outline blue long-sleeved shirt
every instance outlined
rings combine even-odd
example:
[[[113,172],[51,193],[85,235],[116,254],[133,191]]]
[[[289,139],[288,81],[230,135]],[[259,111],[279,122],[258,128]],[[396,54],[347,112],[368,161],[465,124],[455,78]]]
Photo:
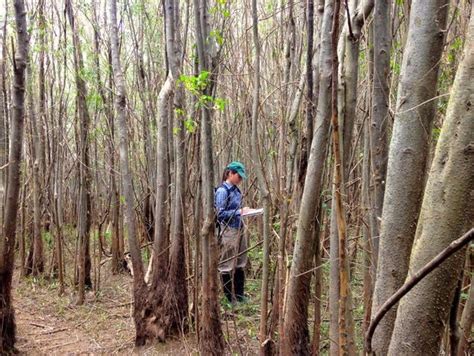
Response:
[[[222,185],[226,185],[227,189],[225,187],[221,186],[216,190],[215,195],[215,205],[217,213],[217,219],[219,223],[224,226],[230,226],[228,227],[239,229],[241,226],[241,215],[240,211],[242,200],[242,196],[241,192],[238,187],[226,182],[223,182]]]

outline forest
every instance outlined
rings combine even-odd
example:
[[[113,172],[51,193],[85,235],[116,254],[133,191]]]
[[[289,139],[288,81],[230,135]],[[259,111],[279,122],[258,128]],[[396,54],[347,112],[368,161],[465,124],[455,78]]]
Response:
[[[474,1],[465,0],[1,0],[0,11],[0,355],[23,354],[276,355],[473,355],[474,347]]]

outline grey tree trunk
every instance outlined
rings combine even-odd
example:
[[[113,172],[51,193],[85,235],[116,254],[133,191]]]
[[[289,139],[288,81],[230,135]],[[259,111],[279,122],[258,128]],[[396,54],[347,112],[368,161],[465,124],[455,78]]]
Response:
[[[445,120],[441,132],[427,183],[414,245],[410,261],[410,275],[417,271],[462,234],[470,200],[466,199],[474,188],[474,112],[471,107],[474,93],[474,21],[471,10],[471,17],[465,43],[464,56],[458,68],[452,89]],[[442,336],[447,320],[458,277],[463,266],[465,254],[464,248],[451,257],[409,292],[405,298],[401,300],[389,349],[389,355],[439,355]],[[414,3],[412,17],[416,21],[420,14]]]
[[[168,315],[167,334],[179,334],[187,329],[188,293],[186,279],[186,270],[183,266],[185,259],[185,243],[184,224],[185,202],[185,129],[184,122],[186,118],[185,114],[184,89],[182,83],[175,88],[173,111],[175,116],[177,131],[174,137],[175,169],[174,182],[173,226],[171,237],[171,247],[166,295],[164,302],[165,306],[164,314]],[[180,53],[180,48],[182,44],[180,30],[179,1],[165,0],[167,32],[167,52],[170,71],[176,83],[182,71],[182,63]]]
[[[85,287],[92,288],[92,283],[90,275],[91,264],[89,247],[90,243],[91,211],[91,200],[90,193],[91,177],[89,163],[89,145],[88,140],[89,134],[90,118],[86,101],[87,91],[85,80],[81,74],[84,68],[80,41],[71,0],[66,0],[66,11],[70,24],[72,32],[74,51],[74,64],[77,95],[76,99],[77,111],[79,118],[79,134],[78,155],[79,159],[77,171],[79,183],[79,196],[77,202],[77,229],[79,245],[78,281],[78,291],[77,304],[80,305],[84,303],[85,297]]]
[[[387,130],[389,118],[389,85],[390,63],[391,37],[391,0],[375,0],[373,31],[374,50],[373,67],[374,71],[373,76],[372,113],[370,129],[372,185],[372,214],[375,214],[374,220],[376,223],[372,232],[372,236],[374,243],[373,250],[375,258],[377,258],[380,227],[380,220],[382,216],[383,201],[386,177],[388,151]]]
[[[135,344],[139,346],[143,345],[147,339],[146,328],[143,321],[144,317],[143,313],[145,293],[144,276],[143,266],[137,233],[134,207],[133,184],[129,165],[128,134],[126,116],[126,96],[124,80],[120,61],[118,36],[116,0],[109,0],[110,26],[112,63],[116,88],[116,99],[115,103],[117,112],[119,137],[120,166],[122,177],[122,191],[125,198],[125,211],[130,252],[134,274],[133,281],[134,308],[133,313],[136,330],[136,337]]]
[[[31,140],[32,138],[31,150],[33,184],[33,234],[31,238],[30,250],[26,268],[26,275],[31,273],[34,277],[42,274],[44,270],[43,249],[43,243],[41,233],[41,209],[42,211],[41,200],[42,185],[41,183],[40,172],[45,173],[41,168],[41,139],[38,126],[39,126],[38,119],[36,113],[33,87],[34,77],[30,62],[30,60],[27,66],[27,75],[28,79],[27,83],[28,103],[29,120],[31,131]]]
[[[264,211],[263,222],[263,264],[261,294],[261,313],[259,333],[260,351],[260,355],[270,354],[270,350],[272,345],[270,342],[266,342],[267,334],[268,287],[270,255],[269,251],[270,237],[270,196],[264,173],[264,165],[260,159],[260,155],[258,141],[258,120],[260,93],[260,62],[261,50],[258,31],[257,0],[252,0],[252,22],[253,38],[255,49],[254,74],[253,83],[254,81],[254,87],[252,109],[252,126],[251,135],[252,155],[256,161],[255,167],[258,181],[259,191],[262,199]]]
[[[425,178],[426,163],[431,132],[431,125],[434,117],[435,101],[431,99],[435,96],[439,64],[443,47],[443,41],[449,2],[445,0],[438,0],[429,2],[414,0],[412,6],[407,43],[403,56],[402,75],[398,89],[397,110],[389,153],[386,190],[384,200],[378,258],[377,273],[373,299],[372,312],[375,313],[379,308],[404,282],[407,274],[410,254],[417,223]],[[386,354],[396,314],[396,309],[392,309],[381,322],[375,334],[375,350],[377,354]]]
[[[320,87],[318,103],[318,108],[305,181],[297,226],[297,232],[296,241],[288,286],[284,325],[285,334],[280,346],[282,355],[299,354],[310,354],[308,325],[307,324],[311,274],[302,274],[311,268],[314,255],[312,237],[318,202],[321,190],[321,180],[325,161],[331,111],[331,83],[332,63],[331,30],[333,19],[333,6],[332,1],[327,1],[324,10],[321,35],[320,82]]]
[[[8,189],[6,193],[6,199],[4,229],[4,234],[0,236],[0,354],[9,354],[15,352],[16,328],[11,292],[12,280],[14,265],[14,255],[16,232],[16,225],[18,213],[18,201],[20,185],[20,169],[22,152],[23,136],[25,85],[25,74],[28,56],[29,37],[27,29],[25,5],[23,0],[15,0],[14,4],[17,41],[13,70],[14,77],[13,88],[13,102],[8,173]]]
[[[200,350],[204,355],[213,354],[222,354],[224,350],[224,342],[220,319],[217,291],[217,254],[218,248],[214,234],[214,191],[213,187],[214,175],[211,116],[210,108],[204,106],[201,111],[201,161],[202,195],[203,208],[202,215],[204,223],[201,230],[202,274],[202,299],[200,319],[201,326],[200,335]],[[199,71],[213,71],[213,66],[211,53],[212,47],[212,42],[209,38],[208,7],[207,0],[194,0],[194,7],[196,30],[196,36],[199,67]],[[212,87],[207,84],[203,94],[212,95]]]

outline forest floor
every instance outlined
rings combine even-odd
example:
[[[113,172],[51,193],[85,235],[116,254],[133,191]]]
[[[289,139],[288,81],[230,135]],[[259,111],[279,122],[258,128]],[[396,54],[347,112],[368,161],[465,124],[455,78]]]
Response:
[[[197,355],[198,351],[195,333],[190,333],[174,340],[169,340],[165,343],[157,343],[138,349],[134,348],[135,329],[131,313],[130,291],[132,286],[132,278],[127,274],[113,275],[105,271],[104,266],[100,290],[87,293],[85,305],[79,306],[75,305],[75,296],[68,287],[64,296],[58,296],[58,286],[56,281],[32,278],[19,278],[18,268],[14,278],[14,302],[17,326],[17,348],[23,354],[45,355],[82,354],[123,354],[158,355]],[[258,331],[258,302],[251,301],[232,313],[222,307],[223,330],[229,354],[251,355],[258,352],[258,344],[256,336]],[[252,280],[248,284],[252,290]]]

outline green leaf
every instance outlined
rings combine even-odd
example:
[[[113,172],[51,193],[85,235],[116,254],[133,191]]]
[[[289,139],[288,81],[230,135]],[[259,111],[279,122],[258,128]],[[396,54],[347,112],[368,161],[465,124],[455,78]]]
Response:
[[[190,133],[194,133],[196,131],[197,127],[197,123],[191,118],[186,118],[188,119],[184,120],[184,124],[186,131]]]

